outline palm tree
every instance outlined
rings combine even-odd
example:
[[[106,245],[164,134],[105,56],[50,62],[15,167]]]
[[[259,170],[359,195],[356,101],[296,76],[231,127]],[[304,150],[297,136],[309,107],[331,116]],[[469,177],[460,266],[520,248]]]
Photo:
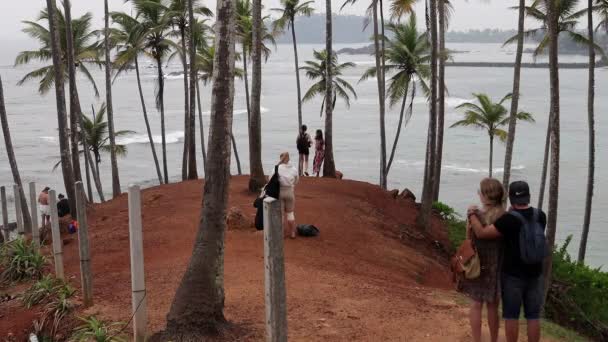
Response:
[[[167,333],[173,340],[177,335],[179,340],[200,340],[202,334],[211,331],[217,331],[220,325],[226,321],[223,313],[224,303],[224,240],[226,228],[226,218],[230,180],[230,138],[232,127],[232,121],[234,88],[235,53],[234,46],[235,2],[228,0],[218,0],[216,28],[215,69],[213,80],[211,124],[209,141],[208,160],[203,204],[198,233],[189,265],[178,288],[167,318]]]
[[[139,20],[145,31],[145,40],[143,44],[145,54],[156,60],[158,77],[157,75],[158,84],[156,96],[157,109],[160,109],[161,123],[162,156],[163,162],[164,184],[168,183],[168,169],[166,145],[165,122],[164,97],[164,78],[162,65],[170,53],[172,42],[167,38],[167,34],[170,22],[170,16],[165,15],[170,11],[165,0],[130,0],[135,10],[137,19]]]
[[[588,95],[588,114],[589,140],[588,171],[586,195],[584,219],[578,255],[578,263],[584,263],[590,226],[592,205],[594,186],[595,162],[595,124],[594,120],[595,78],[595,50],[593,46],[594,42],[593,7],[593,0],[588,0],[587,16],[588,24],[588,39],[590,40],[589,51],[589,62]]]
[[[393,162],[402,127],[406,127],[412,115],[413,101],[416,94],[416,82],[420,83],[424,90],[428,92],[429,87],[426,82],[430,76],[430,69],[428,64],[430,60],[429,49],[430,48],[426,33],[419,34],[417,30],[416,16],[412,13],[407,24],[394,23],[388,24],[388,30],[392,32],[392,38],[387,40],[386,58],[388,63],[385,67],[386,72],[396,72],[391,78],[388,93],[391,108],[401,102],[400,117],[386,170],[386,179]],[[375,66],[365,72],[361,80],[377,76],[377,70]],[[410,99],[409,107],[407,105],[408,95]]]
[[[197,91],[196,49],[196,40],[195,33],[197,24],[194,13],[195,13],[195,0],[189,0],[188,6],[189,38],[190,79],[189,87],[190,89],[189,105],[190,103],[189,126],[190,131],[189,135],[190,141],[188,166],[189,164],[188,177],[190,179],[197,179],[198,177],[196,158],[196,144],[195,140],[196,134],[195,128],[196,124],[196,108],[195,103]],[[196,7],[197,12],[202,11],[201,7]],[[205,10],[211,12],[206,7]]]
[[[47,16],[49,24],[48,35],[47,34],[48,49],[46,49],[47,56],[50,55],[54,64],[43,72],[49,77],[53,77],[54,81],[56,93],[56,100],[59,138],[62,173],[64,181],[64,185],[68,198],[71,210],[76,210],[75,199],[74,178],[70,155],[66,106],[65,101],[65,91],[64,87],[65,69],[60,41],[57,9],[55,0],[47,0]],[[52,83],[44,82],[50,87]]]
[[[121,190],[119,175],[115,145],[115,136],[112,95],[112,80],[111,76],[112,72],[112,63],[110,57],[110,27],[109,29],[110,16],[108,6],[108,0],[104,0],[105,22],[104,38],[105,58],[105,70],[106,92],[106,97],[108,124],[108,130],[110,146],[110,152],[112,179],[112,185],[113,197],[120,196]]]
[[[114,63],[116,68],[116,74],[117,76],[133,67],[135,69],[138,89],[143,115],[152,154],[156,169],[159,184],[163,184],[163,180],[154,142],[151,130],[141,83],[139,64],[139,55],[144,53],[145,33],[144,27],[136,19],[125,13],[119,12],[111,12],[112,20],[119,27],[112,30],[112,35],[113,43],[117,46],[118,50]]]
[[[509,124],[507,141],[505,155],[503,181],[503,186],[507,188],[510,182],[511,168],[514,144],[516,129],[516,116],[518,109],[520,93],[520,83],[521,67],[523,52],[525,21],[525,0],[519,0],[517,46],[514,69],[513,85]]]
[[[325,49],[321,51],[314,51],[314,61],[306,61],[304,66],[300,68],[305,71],[307,77],[312,80],[317,82],[312,85],[305,94],[303,100],[305,102],[312,100],[317,96],[323,95],[323,99],[321,105],[320,114],[322,117],[326,104],[331,103],[331,110],[334,109],[338,97],[342,98],[349,109],[350,107],[350,97],[349,93],[353,95],[356,100],[357,97],[356,92],[350,84],[340,77],[345,69],[355,67],[354,63],[350,62],[339,64],[336,53],[334,52],[331,59],[331,85],[330,102],[327,101],[327,93],[326,89],[327,85],[327,53]]]
[[[258,192],[265,184],[265,178],[262,161],[261,113],[262,58],[264,34],[266,30],[266,26],[262,17],[262,5],[261,0],[253,0],[252,13],[252,47],[251,51],[252,65],[252,93],[251,114],[249,122],[250,172],[250,178],[248,188],[250,192]],[[248,56],[243,56],[244,61]],[[245,79],[246,84],[248,79]]]
[[[270,10],[282,14],[273,24],[273,30],[277,32],[283,32],[287,29],[292,31],[292,40],[294,51],[297,92],[298,110],[298,127],[302,127],[302,108],[301,91],[299,71],[298,54],[295,27],[295,17],[302,15],[308,17],[315,11],[311,6],[315,1],[306,1],[302,2],[299,0],[281,0],[282,8],[274,8]]]
[[[27,202],[20,175],[12,143],[4,99],[3,86],[1,76],[0,77],[0,122],[2,129],[6,149],[11,170],[13,177],[14,183],[18,185],[20,194],[23,220],[26,231],[30,229],[32,224]]]
[[[455,123],[450,127],[457,127],[461,126],[478,128],[487,131],[490,141],[489,172],[489,177],[492,177],[493,165],[493,156],[494,138],[497,137],[504,142],[507,140],[508,133],[501,128],[505,126],[509,123],[510,119],[507,109],[503,104],[512,98],[512,94],[508,94],[499,102],[495,103],[485,94],[473,94],[479,104],[468,102],[457,106],[456,109],[461,109],[465,110],[463,119]],[[526,112],[518,112],[516,116],[517,120],[529,122],[534,122],[532,115]]]
[[[83,114],[82,113],[83,129],[83,137],[82,142],[86,142],[86,144],[92,153],[95,159],[95,169],[98,175],[100,173],[99,166],[101,162],[101,152],[111,153],[113,148],[115,155],[122,157],[126,156],[127,150],[126,145],[116,144],[112,147],[110,143],[109,128],[109,123],[106,119],[107,107],[104,102],[97,111],[93,113],[92,119]],[[132,131],[123,130],[115,133],[116,138],[135,133]]]

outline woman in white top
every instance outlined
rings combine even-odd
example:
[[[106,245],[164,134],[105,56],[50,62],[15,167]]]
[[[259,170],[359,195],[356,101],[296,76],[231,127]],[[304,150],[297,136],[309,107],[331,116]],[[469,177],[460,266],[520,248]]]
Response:
[[[292,239],[296,238],[296,228],[294,211],[295,209],[295,195],[294,188],[299,179],[298,170],[289,163],[290,157],[288,152],[285,152],[280,155],[280,161],[278,167],[278,172],[280,187],[280,194],[279,198],[281,202],[285,217],[287,220],[288,226],[290,229],[290,235]]]

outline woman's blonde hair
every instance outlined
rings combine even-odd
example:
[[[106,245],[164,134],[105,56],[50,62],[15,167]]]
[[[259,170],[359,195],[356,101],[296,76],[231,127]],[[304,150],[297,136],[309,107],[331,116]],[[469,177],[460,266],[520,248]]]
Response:
[[[289,161],[290,157],[288,152],[284,152],[280,154],[280,158],[279,163],[281,164],[285,164]]]
[[[484,178],[480,183],[479,192],[487,202],[482,204],[484,204],[484,212],[482,218],[485,224],[493,224],[498,218],[504,214],[505,210],[504,208],[505,192],[503,185],[497,179],[491,178]]]

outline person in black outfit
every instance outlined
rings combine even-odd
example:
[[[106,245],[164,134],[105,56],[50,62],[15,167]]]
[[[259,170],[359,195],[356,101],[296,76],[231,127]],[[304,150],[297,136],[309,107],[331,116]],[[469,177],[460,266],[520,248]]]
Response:
[[[492,225],[483,227],[474,214],[478,208],[471,206],[467,214],[476,236],[481,239],[488,239],[503,238],[504,254],[501,273],[501,285],[503,312],[503,319],[505,319],[505,329],[507,342],[514,342],[518,340],[520,310],[523,303],[525,317],[527,321],[527,329],[528,341],[535,342],[540,341],[540,316],[544,299],[543,280],[543,268],[542,261],[537,263],[526,263],[522,260],[520,250],[520,230],[526,225],[516,216],[508,212],[503,215]],[[509,198],[512,206],[510,211],[519,213],[528,221],[536,219],[538,224],[544,229],[546,225],[546,214],[540,210],[530,207],[530,194],[529,185],[522,181],[516,181],[509,186]]]
[[[307,125],[302,125],[296,142],[299,155],[299,176],[306,175],[304,176],[309,176],[308,169],[310,150],[311,145],[312,147],[312,140],[310,136],[307,132]]]
[[[63,194],[59,194],[58,199],[59,197],[59,200],[57,204],[58,213],[58,217],[64,217],[70,213],[69,201],[67,200]]]

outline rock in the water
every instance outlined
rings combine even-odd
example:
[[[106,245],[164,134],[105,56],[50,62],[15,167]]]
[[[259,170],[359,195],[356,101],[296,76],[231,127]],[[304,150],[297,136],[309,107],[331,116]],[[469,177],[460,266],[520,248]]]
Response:
[[[231,207],[228,212],[226,221],[228,230],[251,230],[253,226],[252,220],[247,218],[239,208]]]
[[[416,197],[412,191],[406,188],[406,189],[403,190],[399,196],[399,198],[402,198],[411,201],[415,202],[416,201]]]

